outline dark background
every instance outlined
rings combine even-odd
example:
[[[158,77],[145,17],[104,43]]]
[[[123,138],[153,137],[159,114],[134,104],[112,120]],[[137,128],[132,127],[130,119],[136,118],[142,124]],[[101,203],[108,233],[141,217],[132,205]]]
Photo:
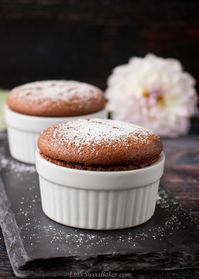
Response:
[[[171,1],[151,0],[62,0],[0,0],[0,88],[10,88],[19,84],[35,80],[62,78],[80,80],[90,82],[105,89],[106,79],[115,65],[126,63],[131,55],[144,56],[148,51],[164,57],[172,57],[180,59],[186,69],[199,81],[199,0],[175,0]]]

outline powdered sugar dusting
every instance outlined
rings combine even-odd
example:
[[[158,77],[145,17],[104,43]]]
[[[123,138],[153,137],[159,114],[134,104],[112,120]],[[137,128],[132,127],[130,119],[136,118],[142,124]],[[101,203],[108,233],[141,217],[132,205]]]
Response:
[[[15,88],[11,91],[11,94],[18,98],[28,99],[30,101],[39,100],[46,101],[44,100],[64,101],[68,101],[73,100],[76,98],[80,98],[86,100],[90,100],[90,98],[96,98],[101,97],[102,93],[99,89],[94,86],[85,83],[74,81],[54,80],[49,81],[42,81],[29,83]]]
[[[8,172],[9,173],[15,173],[16,175],[19,179],[23,179],[24,172],[25,173],[34,173],[35,171],[35,167],[34,165],[30,165],[22,163],[13,159],[12,157],[9,157],[8,158],[6,148],[5,150],[4,146],[1,146],[0,149],[0,169],[4,170],[5,168]]]
[[[65,122],[54,126],[51,140],[53,140],[55,144],[60,145],[64,145],[66,142],[74,144],[81,149],[85,145],[90,145],[92,149],[92,144],[99,145],[102,143],[110,144],[118,142],[124,142],[127,146],[130,139],[143,144],[147,143],[149,138],[150,132],[144,128],[128,123],[123,122],[104,119],[77,119],[79,120]]]

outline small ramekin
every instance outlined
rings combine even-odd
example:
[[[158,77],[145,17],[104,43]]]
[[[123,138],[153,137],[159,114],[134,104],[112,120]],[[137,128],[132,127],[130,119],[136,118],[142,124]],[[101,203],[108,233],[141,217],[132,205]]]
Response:
[[[158,161],[151,166],[140,169],[128,171],[122,171],[102,172],[82,170],[62,167],[52,163],[44,159],[37,150],[36,153],[36,168],[39,175],[41,198],[43,211],[48,217],[57,222],[68,226],[86,229],[104,230],[113,229],[118,229],[136,226],[145,222],[151,218],[154,212],[158,193],[159,182],[163,173],[165,157],[162,152]]]
[[[106,109],[100,111],[96,113],[81,116],[69,117],[45,117],[31,116],[18,113],[14,112],[15,111],[10,110],[8,106],[5,106],[4,109],[5,120],[7,125],[8,136],[10,153],[11,153],[12,157],[22,162],[34,164],[35,162],[35,157],[36,145],[37,139],[40,134],[42,130],[54,124],[64,121],[80,118],[107,118],[107,113]]]

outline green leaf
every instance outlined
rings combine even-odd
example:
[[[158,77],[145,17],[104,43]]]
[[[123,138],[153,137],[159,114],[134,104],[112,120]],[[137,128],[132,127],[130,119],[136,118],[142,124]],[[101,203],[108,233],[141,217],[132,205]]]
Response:
[[[0,130],[2,130],[6,129],[6,126],[4,120],[3,109],[8,93],[8,91],[0,89]]]

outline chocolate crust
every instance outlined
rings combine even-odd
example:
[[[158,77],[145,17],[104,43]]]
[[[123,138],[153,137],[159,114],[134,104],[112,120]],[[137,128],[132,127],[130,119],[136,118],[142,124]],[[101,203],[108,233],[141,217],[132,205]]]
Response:
[[[52,160],[59,165],[68,166],[72,164],[76,169],[83,166],[90,169],[90,165],[93,170],[94,165],[96,169],[115,169],[115,167],[121,169],[125,166],[125,169],[134,169],[149,165],[153,162],[158,159],[163,147],[161,140],[158,136],[141,127],[128,123],[110,120],[100,119],[77,119],[79,120],[69,121],[54,125],[43,131],[38,140],[38,147],[41,153]]]
[[[94,86],[88,84],[75,81],[56,81],[45,81],[35,82],[19,86],[10,91],[10,93],[7,99],[7,104],[10,109],[16,112],[21,113],[27,115],[39,116],[52,117],[65,117],[85,115],[95,113],[105,108],[106,102],[103,92],[98,88]]]
[[[156,162],[159,158],[157,158],[149,163],[148,161],[148,164],[136,165],[131,164],[127,165],[109,165],[111,166],[95,165],[77,164],[68,163],[68,162],[60,160],[56,160],[46,156],[44,154],[40,153],[41,156],[46,160],[52,163],[62,167],[76,169],[80,170],[95,171],[117,171],[127,171],[134,170],[146,167],[151,165]]]

